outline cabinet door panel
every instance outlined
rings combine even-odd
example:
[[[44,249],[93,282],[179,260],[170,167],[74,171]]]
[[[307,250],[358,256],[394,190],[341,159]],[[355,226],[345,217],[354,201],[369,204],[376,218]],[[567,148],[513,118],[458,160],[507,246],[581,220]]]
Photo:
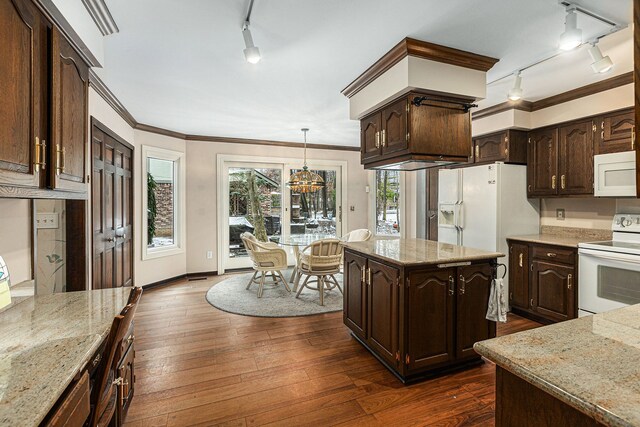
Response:
[[[384,154],[402,151],[408,149],[407,132],[407,110],[408,102],[405,98],[385,108],[382,112],[382,128],[384,132],[382,152]]]
[[[41,179],[35,166],[36,160],[36,138],[47,140],[46,129],[43,125],[41,117],[46,114],[46,80],[41,69],[47,65],[42,56],[46,45],[43,35],[46,30],[40,14],[34,5],[29,0],[5,0],[0,3],[0,71],[0,87],[2,91],[2,101],[0,101],[0,174],[0,185],[10,185],[26,187],[38,187]]]
[[[559,194],[563,195],[593,194],[593,141],[592,120],[562,126],[559,130],[559,154],[558,158],[559,164]]]
[[[135,382],[134,361],[135,352],[133,342],[128,348],[119,364],[117,375],[124,380],[122,384],[118,386],[117,399],[117,417],[119,421],[118,425],[123,425],[134,393]]]
[[[381,155],[380,139],[381,123],[381,117],[380,113],[376,113],[361,120],[361,160],[364,162],[368,160],[373,160]]]
[[[557,128],[547,128],[530,132],[528,143],[528,159],[527,163],[528,185],[528,196],[536,196],[553,195],[557,194],[557,159],[558,155],[557,138]]]
[[[529,259],[528,246],[523,244],[518,244],[514,243],[510,245],[509,274],[509,279],[508,283],[509,289],[509,297],[510,305],[518,308],[529,309]]]
[[[603,116],[596,124],[596,134],[598,141],[598,153],[610,153],[628,151],[634,149],[633,143],[634,143],[635,118],[633,110],[627,110],[622,112],[614,113]]]
[[[370,279],[368,301],[368,337],[367,341],[372,348],[391,365],[396,365],[396,353],[398,349],[398,289],[399,269],[368,259],[368,266]]]
[[[350,252],[345,252],[344,269],[345,279],[343,318],[344,324],[349,327],[352,331],[362,339],[366,339],[366,306],[367,302],[366,297],[366,284],[362,279],[363,273],[366,269],[366,259]]]
[[[504,160],[506,156],[506,133],[500,133],[498,134],[492,135],[475,139],[474,144],[476,146],[474,155],[476,163],[483,162],[492,162]]]
[[[50,169],[52,188],[70,191],[86,191],[86,161],[87,115],[87,96],[88,68],[66,40],[55,28],[53,32],[52,55],[52,121],[53,125],[52,144],[50,152],[52,165]]]
[[[461,359],[470,358],[478,356],[472,348],[475,342],[495,337],[495,322],[489,321],[485,318],[488,304],[492,277],[492,270],[489,264],[473,265],[458,268],[457,293],[456,358]]]
[[[560,321],[567,320],[575,317],[575,312],[574,308],[575,300],[575,271],[573,267],[539,261],[533,261],[532,284],[532,297],[534,310],[543,316],[551,320]]]
[[[435,271],[409,273],[409,287],[407,295],[408,318],[407,333],[408,353],[410,357],[408,367],[410,371],[444,363],[453,359],[455,355],[453,339],[454,298],[452,294],[455,269],[443,269]]]

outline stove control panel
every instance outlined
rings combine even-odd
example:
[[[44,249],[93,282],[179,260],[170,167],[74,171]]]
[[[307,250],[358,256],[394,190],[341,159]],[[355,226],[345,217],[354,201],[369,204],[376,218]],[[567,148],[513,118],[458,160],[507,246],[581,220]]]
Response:
[[[640,233],[640,214],[616,214],[613,221],[612,228],[613,231],[623,232],[627,232]]]

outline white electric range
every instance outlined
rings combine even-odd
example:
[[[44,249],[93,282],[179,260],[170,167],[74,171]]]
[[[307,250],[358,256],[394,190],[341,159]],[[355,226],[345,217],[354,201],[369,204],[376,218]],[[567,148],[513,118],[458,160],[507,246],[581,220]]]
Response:
[[[578,304],[580,316],[603,312],[630,305],[640,303],[640,214],[616,214],[612,223],[613,239],[609,241],[585,243],[579,243],[579,287]]]

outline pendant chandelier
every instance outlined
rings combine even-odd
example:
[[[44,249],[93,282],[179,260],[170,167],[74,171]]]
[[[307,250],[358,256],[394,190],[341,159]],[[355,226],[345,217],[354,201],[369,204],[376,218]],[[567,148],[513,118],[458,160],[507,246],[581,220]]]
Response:
[[[304,134],[304,162],[302,170],[294,173],[291,175],[287,185],[292,191],[300,193],[310,193],[315,192],[321,189],[325,186],[325,182],[321,176],[309,170],[307,166],[306,157],[306,133],[310,130],[307,128],[301,129]]]

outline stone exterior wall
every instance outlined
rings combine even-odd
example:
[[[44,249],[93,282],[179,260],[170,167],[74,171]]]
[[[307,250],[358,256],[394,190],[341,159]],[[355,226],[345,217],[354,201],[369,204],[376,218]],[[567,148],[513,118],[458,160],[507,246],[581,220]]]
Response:
[[[173,232],[174,217],[173,214],[174,211],[173,206],[173,183],[170,182],[166,183],[158,183],[155,192],[157,207],[157,212],[155,224],[156,226],[156,236],[161,237],[171,237]]]

